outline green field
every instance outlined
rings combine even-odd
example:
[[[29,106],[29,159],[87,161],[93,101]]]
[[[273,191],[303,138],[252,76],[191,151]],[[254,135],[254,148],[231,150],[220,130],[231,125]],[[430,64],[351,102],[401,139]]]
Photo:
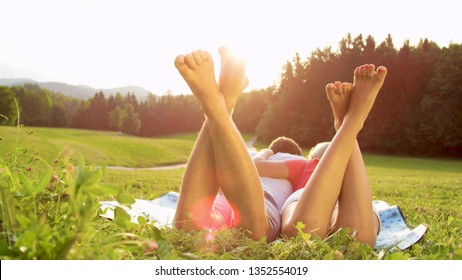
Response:
[[[147,138],[137,137],[110,132],[73,129],[56,129],[33,127],[35,128],[24,127],[18,130],[14,127],[0,127],[0,154],[10,151],[16,147],[26,148],[32,152],[36,151],[47,161],[53,161],[54,159],[63,155],[67,155],[72,158],[84,157],[88,164],[115,166],[138,167],[150,167],[175,164],[180,163],[185,163],[192,148],[194,141],[194,135],[192,134],[161,138]]]
[[[60,246],[55,245],[47,249],[39,250],[40,246],[30,240],[42,238],[49,244],[60,243],[67,236],[73,236],[71,228],[75,228],[78,220],[64,220],[62,212],[69,211],[63,200],[58,203],[45,200],[48,196],[70,197],[69,204],[74,206],[70,189],[77,182],[88,189],[100,186],[111,186],[107,192],[99,194],[96,199],[134,198],[151,199],[171,190],[178,191],[185,168],[170,170],[106,170],[104,174],[90,168],[85,172],[77,172],[63,164],[64,160],[53,161],[67,154],[72,158],[83,157],[88,165],[118,165],[136,167],[148,167],[185,162],[194,143],[195,133],[161,138],[141,138],[107,132],[68,129],[22,128],[17,139],[16,128],[0,127],[0,152],[3,156],[3,170],[12,170],[10,188],[16,199],[5,193],[6,176],[0,178],[2,183],[2,201],[5,205],[5,197],[28,217],[41,217],[41,211],[47,214],[48,224],[40,223],[41,219],[21,219],[15,230],[28,237],[20,240],[23,248],[31,245],[30,251],[1,256],[1,258],[132,259],[186,258],[205,259],[462,259],[462,160],[425,159],[406,157],[395,157],[365,154],[364,158],[373,192],[373,198],[387,201],[391,205],[396,204],[400,206],[410,226],[426,223],[429,229],[423,240],[409,249],[402,251],[377,251],[351,240],[345,232],[341,232],[324,241],[312,236],[303,236],[287,241],[269,244],[250,240],[235,230],[221,233],[213,243],[206,243],[202,232],[187,233],[174,229],[157,229],[151,225],[134,225],[127,222],[122,214],[117,221],[112,222],[80,214],[86,222],[80,235],[71,242],[71,249],[64,254],[51,254]],[[39,186],[46,170],[51,168],[63,180],[52,188],[48,187],[41,193],[19,199],[21,193],[31,193],[22,186],[27,184],[27,177]],[[144,247],[150,242],[157,242],[158,248],[147,252]],[[39,160],[33,160],[39,156],[44,158],[48,165]],[[89,197],[98,192],[89,191]],[[58,224],[62,226],[47,227]]]

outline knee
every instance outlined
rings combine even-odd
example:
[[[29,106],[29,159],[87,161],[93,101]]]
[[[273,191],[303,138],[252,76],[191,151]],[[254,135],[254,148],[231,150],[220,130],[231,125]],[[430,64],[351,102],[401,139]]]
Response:
[[[367,244],[373,248],[374,248],[377,240],[378,229],[378,225],[373,223],[367,223],[360,219],[355,219],[357,220],[353,220],[343,223],[336,223],[334,228],[340,228],[345,227],[350,229],[350,233],[352,234],[356,233],[354,237],[357,240],[362,243]]]
[[[250,238],[256,241],[260,241],[262,237],[266,237],[266,240],[269,242],[274,241],[275,238],[272,237],[270,227],[268,223],[263,223],[259,222],[253,223],[250,225],[245,225],[241,224],[240,227],[243,228],[247,229]]]
[[[290,224],[283,224],[281,228],[281,232],[282,236],[290,238],[292,237],[296,237],[298,235],[298,231],[295,226],[296,225]]]
[[[375,232],[371,232],[367,230],[363,230],[362,232],[359,230],[358,234],[356,239],[362,243],[367,244],[372,248],[374,248],[376,244],[377,239],[377,235]]]

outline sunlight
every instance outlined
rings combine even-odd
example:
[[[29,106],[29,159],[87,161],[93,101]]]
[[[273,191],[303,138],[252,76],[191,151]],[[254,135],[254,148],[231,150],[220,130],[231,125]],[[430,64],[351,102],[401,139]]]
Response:
[[[0,45],[0,63],[23,68],[30,71],[2,78],[31,78],[43,81],[43,76],[52,81],[74,84],[84,84],[97,88],[110,88],[128,85],[142,86],[156,94],[163,94],[169,90],[174,93],[191,93],[173,66],[175,55],[188,53],[197,49],[204,49],[212,54],[219,70],[217,48],[226,44],[247,61],[247,73],[250,83],[247,91],[258,88],[266,88],[279,80],[282,67],[298,53],[304,58],[317,48],[331,47],[336,49],[340,40],[348,33],[371,35],[380,43],[390,32],[394,39],[395,46],[401,45],[404,40],[409,39],[414,43],[424,36],[442,45],[462,40],[456,28],[458,17],[455,1],[428,8],[424,5],[417,7],[410,3],[400,2],[400,8],[396,9],[395,5],[383,5],[381,13],[394,15],[392,21],[369,18],[375,24],[366,24],[368,15],[376,10],[363,0],[352,3],[337,0],[325,1],[267,1],[263,2],[238,0],[231,2],[204,0],[191,1],[177,0],[158,2],[140,0],[135,2],[73,0],[65,1],[45,0],[41,1],[21,0],[0,4],[0,9],[7,11],[0,19],[0,25],[10,27],[4,30],[2,37],[7,44]],[[406,11],[416,8],[421,10],[411,14]],[[407,22],[413,22],[412,28]],[[29,73],[41,73],[36,76]]]
[[[214,231],[211,229],[210,228],[206,234],[205,238],[207,242],[211,242],[214,241],[215,237]]]

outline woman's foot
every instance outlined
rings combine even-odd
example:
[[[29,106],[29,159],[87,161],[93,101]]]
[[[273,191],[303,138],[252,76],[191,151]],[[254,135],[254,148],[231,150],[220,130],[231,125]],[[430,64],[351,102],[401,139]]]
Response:
[[[343,121],[343,119],[348,110],[350,99],[350,95],[353,89],[353,85],[346,82],[342,83],[338,81],[336,82],[327,84],[325,89],[326,91],[327,97],[330,102],[334,118],[334,127],[337,132]]]
[[[202,108],[204,111],[205,115],[209,117],[222,108],[226,110],[226,106],[224,98],[222,94],[220,94],[219,88],[215,78],[213,60],[210,54],[206,51],[198,50],[186,55],[180,55],[176,58],[174,63],[179,72],[201,104]]]
[[[218,51],[220,55],[221,61],[221,67],[219,81],[219,90],[223,93],[227,106],[229,113],[231,114],[237,101],[237,99],[242,92],[248,85],[248,80],[245,74],[245,62],[241,59],[234,56],[230,49],[226,47],[220,47]]]
[[[387,74],[387,70],[384,66],[380,66],[376,71],[374,64],[366,64],[356,68],[354,72],[353,92],[351,93],[350,102],[344,120],[348,119],[354,122],[361,129],[370,112]]]

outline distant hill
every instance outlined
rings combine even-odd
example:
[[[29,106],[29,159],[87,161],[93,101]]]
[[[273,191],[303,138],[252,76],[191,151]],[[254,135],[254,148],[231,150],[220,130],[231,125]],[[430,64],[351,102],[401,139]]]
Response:
[[[36,84],[45,89],[58,93],[64,94],[64,95],[81,99],[88,99],[92,97],[97,93],[101,91],[105,94],[106,98],[111,95],[115,95],[117,92],[123,95],[125,95],[130,92],[130,93],[134,93],[138,101],[144,100],[150,92],[149,90],[140,87],[134,86],[129,86],[107,89],[97,89],[84,85],[72,85],[64,83],[58,82],[38,82],[31,79],[23,78],[25,79],[0,79],[0,85],[6,86],[10,86],[21,85],[28,83],[32,84]]]

